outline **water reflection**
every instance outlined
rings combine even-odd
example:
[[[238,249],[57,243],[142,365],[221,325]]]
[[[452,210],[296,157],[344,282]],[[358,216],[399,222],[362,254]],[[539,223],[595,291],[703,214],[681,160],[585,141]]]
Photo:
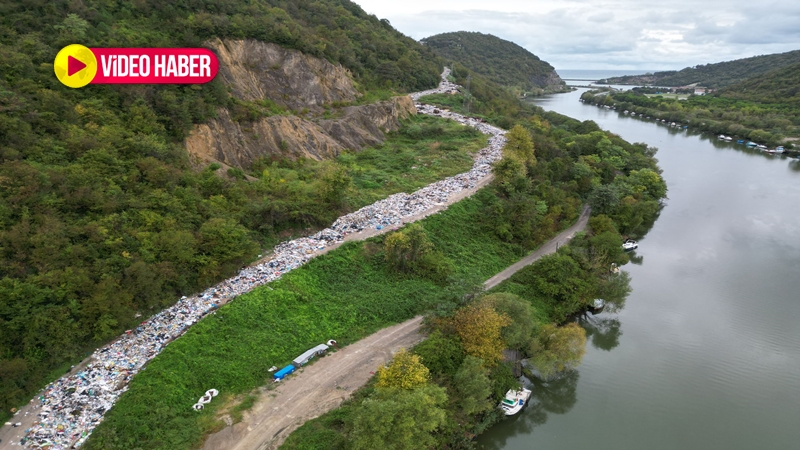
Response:
[[[548,414],[564,414],[570,411],[577,402],[577,387],[580,373],[576,370],[562,374],[559,378],[546,381],[536,378],[532,379],[529,387],[532,391],[532,395],[528,405],[519,415],[505,419],[491,429],[487,434],[491,435],[491,439],[483,439],[481,449],[498,450],[504,448],[508,438],[522,434],[531,434],[535,428],[546,423],[548,419]]]
[[[581,326],[585,329],[588,343],[590,341],[593,347],[605,351],[609,351],[617,347],[619,344],[622,333],[620,320],[616,317],[593,316],[585,315],[580,321]]]

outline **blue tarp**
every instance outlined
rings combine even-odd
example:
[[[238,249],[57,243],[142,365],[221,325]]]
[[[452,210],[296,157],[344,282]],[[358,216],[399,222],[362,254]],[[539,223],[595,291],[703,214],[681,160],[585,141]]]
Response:
[[[273,378],[277,380],[281,380],[288,375],[292,373],[296,370],[295,366],[291,364],[283,368],[274,374],[273,373]]]

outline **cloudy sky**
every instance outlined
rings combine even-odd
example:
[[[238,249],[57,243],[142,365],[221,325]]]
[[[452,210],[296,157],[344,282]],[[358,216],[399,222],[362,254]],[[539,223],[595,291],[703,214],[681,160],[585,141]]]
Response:
[[[658,2],[650,0],[533,0],[353,0],[369,13],[389,20],[395,28],[417,40],[434,34],[461,30],[488,33],[517,43],[551,64],[557,69],[639,69],[646,70],[677,69],[695,65],[800,49],[800,0],[675,0]]]

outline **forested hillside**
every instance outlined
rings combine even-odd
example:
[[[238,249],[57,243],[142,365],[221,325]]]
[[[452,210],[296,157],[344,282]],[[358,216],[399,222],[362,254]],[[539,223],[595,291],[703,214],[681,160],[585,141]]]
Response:
[[[90,86],[74,90],[61,85],[54,76],[52,62],[60,47],[77,42],[90,47],[162,47],[201,46],[212,37],[263,40],[327,59],[349,69],[366,98],[376,89],[402,92],[436,86],[441,66],[435,54],[347,0],[165,1],[159,0],[88,2],[73,1],[11,0],[0,3],[0,240],[0,407],[4,414],[91,349],[180,297],[228,275],[259,253],[259,248],[281,239],[282,233],[322,225],[354,206],[347,197],[354,187],[347,168],[337,161],[314,166],[267,160],[251,174],[260,177],[269,164],[289,182],[260,178],[258,182],[246,182],[240,171],[219,177],[217,164],[200,171],[191,168],[182,143],[192,126],[213,117],[220,106],[245,111],[244,120],[253,120],[263,114],[292,114],[271,105],[245,104],[232,98],[221,80],[194,86]],[[421,125],[442,131],[440,125]]]
[[[652,74],[617,77],[601,80],[599,84],[644,84],[660,86],[684,86],[696,83],[702,86],[712,88],[720,88],[736,84],[750,78],[765,74],[774,70],[800,63],[800,49],[784,53],[758,56],[725,62],[688,67],[678,71],[672,71],[656,72]]]
[[[435,51],[448,61],[456,62],[500,85],[517,88],[526,92],[546,90],[551,91],[562,89],[564,84],[552,66],[518,45],[489,34],[462,31],[458,32],[440,34],[423,39],[421,42]]]
[[[793,65],[776,70],[763,75],[751,78],[720,90],[719,95],[725,97],[740,100],[747,100],[755,102],[785,104],[800,108],[800,62]]]

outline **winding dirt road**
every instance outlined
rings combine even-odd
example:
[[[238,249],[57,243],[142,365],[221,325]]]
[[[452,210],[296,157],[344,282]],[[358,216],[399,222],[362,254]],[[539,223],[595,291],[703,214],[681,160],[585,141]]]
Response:
[[[274,391],[263,390],[254,407],[245,413],[242,421],[210,436],[205,443],[203,450],[276,450],[292,432],[304,423],[337,407],[356,390],[366,384],[377,369],[389,361],[394,353],[402,348],[410,348],[425,337],[421,334],[422,317],[418,317],[380,331],[320,360],[288,378]],[[567,243],[578,232],[586,228],[591,210],[586,206],[577,222],[524,258],[486,281],[483,288],[489,290],[541,257],[554,253],[558,247]]]

